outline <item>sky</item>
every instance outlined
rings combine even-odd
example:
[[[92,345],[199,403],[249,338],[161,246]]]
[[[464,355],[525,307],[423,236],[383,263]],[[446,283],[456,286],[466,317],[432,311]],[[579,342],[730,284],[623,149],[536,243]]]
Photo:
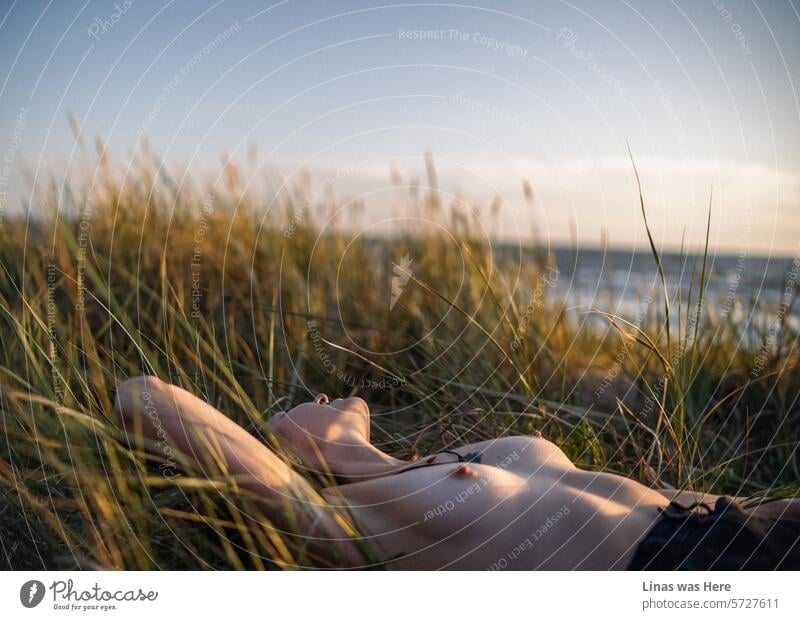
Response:
[[[244,161],[251,144],[257,146],[258,174],[270,166],[290,179],[306,170],[315,178],[332,177],[338,195],[365,198],[369,222],[404,214],[392,184],[424,178],[426,152],[435,160],[440,190],[477,207],[487,219],[489,203],[498,198],[504,205],[490,234],[506,239],[528,239],[536,228],[548,243],[647,248],[627,144],[638,165],[654,237],[662,248],[697,247],[703,242],[710,195],[712,207],[711,244],[717,252],[796,256],[800,249],[800,4],[795,0],[724,0],[596,2],[534,1],[425,3],[208,0],[128,1],[2,0],[0,14],[0,217],[13,215],[37,183],[56,175],[79,155],[67,116],[73,114],[85,136],[100,137],[121,162],[137,157],[145,140],[166,164],[212,174],[219,170],[222,152]],[[534,189],[533,204],[522,193],[523,179]]]

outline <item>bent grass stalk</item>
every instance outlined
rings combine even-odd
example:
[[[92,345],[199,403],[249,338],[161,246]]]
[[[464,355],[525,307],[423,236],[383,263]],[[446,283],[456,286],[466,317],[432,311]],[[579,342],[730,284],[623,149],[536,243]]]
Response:
[[[797,328],[787,321],[769,350],[759,377],[750,379],[756,353],[729,314],[719,319],[707,283],[714,271],[709,252],[710,205],[697,300],[678,301],[678,314],[688,317],[676,343],[664,264],[648,222],[640,179],[634,164],[642,216],[661,285],[663,316],[648,312],[640,323],[596,309],[608,329],[569,313],[556,287],[536,286],[554,258],[541,248],[520,260],[481,239],[469,218],[431,194],[409,196],[411,208],[459,232],[460,246],[431,230],[388,238],[354,240],[336,226],[321,233],[311,214],[292,220],[309,187],[301,186],[277,198],[267,215],[235,183],[218,190],[188,178],[180,187],[145,162],[127,177],[99,144],[96,159],[74,171],[62,191],[41,189],[42,216],[30,222],[6,218],[0,229],[0,481],[0,555],[6,568],[273,569],[327,565],[299,537],[276,530],[255,500],[223,471],[211,477],[182,468],[179,476],[163,476],[163,460],[124,440],[111,415],[115,386],[128,377],[154,373],[201,396],[264,441],[271,442],[265,422],[283,406],[307,397],[307,389],[363,396],[380,415],[372,433],[385,449],[404,458],[456,445],[540,429],[586,467],[631,475],[650,485],[694,486],[699,490],[788,496],[798,491],[800,414]],[[344,375],[371,380],[401,376],[406,382],[383,390],[343,381],[328,370],[308,338],[308,320],[319,321],[329,362]],[[400,304],[389,314],[386,274],[404,253],[416,258]],[[210,195],[215,208],[206,217],[200,262],[195,262],[198,212]],[[336,290],[337,270],[347,246],[360,260]],[[527,317],[524,333],[517,328],[533,295],[542,306]],[[754,325],[750,338],[762,346],[769,328]],[[602,399],[595,392],[611,368],[617,369]],[[90,200],[93,214],[82,230],[79,217]],[[230,159],[226,174],[246,178]],[[291,239],[283,234],[294,221]]]

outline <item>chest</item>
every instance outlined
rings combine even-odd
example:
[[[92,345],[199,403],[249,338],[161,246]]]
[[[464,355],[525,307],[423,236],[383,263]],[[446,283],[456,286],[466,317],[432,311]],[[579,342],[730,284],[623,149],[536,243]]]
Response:
[[[468,445],[455,450],[468,462],[477,463],[494,466],[508,471],[532,474],[538,469],[549,468],[570,469],[575,468],[573,464],[560,448],[553,443],[541,437],[506,437]]]

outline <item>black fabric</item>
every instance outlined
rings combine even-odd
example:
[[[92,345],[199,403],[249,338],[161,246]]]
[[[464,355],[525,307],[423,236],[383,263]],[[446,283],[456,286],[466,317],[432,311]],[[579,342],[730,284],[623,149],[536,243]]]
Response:
[[[800,520],[779,518],[775,519],[749,514],[729,498],[722,497],[718,500],[713,511],[705,503],[684,507],[674,502],[663,510],[659,519],[638,547],[628,570],[800,570]]]

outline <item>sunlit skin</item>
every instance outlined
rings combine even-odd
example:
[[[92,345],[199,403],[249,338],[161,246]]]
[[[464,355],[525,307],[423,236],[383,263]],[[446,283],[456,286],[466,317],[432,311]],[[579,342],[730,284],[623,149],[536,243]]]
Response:
[[[413,462],[396,459],[370,444],[370,410],[361,398],[330,399],[322,393],[313,400],[271,417],[270,427],[290,452],[298,467],[329,474],[346,483],[321,490],[325,503],[352,517],[377,561],[392,569],[626,569],[642,539],[672,498],[684,502],[704,501],[713,504],[717,496],[650,488],[624,477],[578,469],[557,446],[537,433],[532,436],[509,437],[458,447],[454,451],[468,462],[459,462],[455,454],[444,453]],[[152,411],[146,411],[143,402],[157,409],[159,425],[176,449],[208,467],[208,444],[220,446],[229,471],[267,501],[279,523],[278,505],[297,508],[300,525],[309,536],[328,539],[320,545],[343,566],[360,566],[361,561],[336,520],[313,502],[317,495],[309,484],[271,450],[214,408],[181,389],[150,377],[131,380],[119,386],[116,411],[124,428],[157,441]],[[770,516],[800,516],[797,502],[779,500],[753,509]]]

